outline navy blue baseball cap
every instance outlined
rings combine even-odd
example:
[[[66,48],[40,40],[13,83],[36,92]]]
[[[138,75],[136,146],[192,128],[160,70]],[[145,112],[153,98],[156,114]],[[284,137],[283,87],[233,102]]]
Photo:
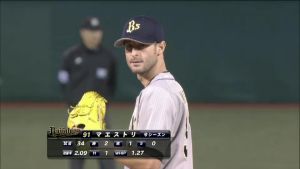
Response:
[[[82,23],[80,28],[82,29],[93,30],[102,30],[101,23],[100,25],[100,20],[96,17],[88,17],[84,19]]]
[[[145,16],[137,16],[130,19],[129,20],[125,25],[120,39],[116,40],[114,44],[115,47],[120,47],[124,46],[124,41],[133,41],[144,44],[152,44],[152,43],[164,41],[164,32],[163,28],[157,21],[152,18]]]

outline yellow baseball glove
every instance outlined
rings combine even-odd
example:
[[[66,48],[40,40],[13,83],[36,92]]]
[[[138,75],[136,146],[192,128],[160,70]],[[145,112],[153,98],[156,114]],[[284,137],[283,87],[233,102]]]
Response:
[[[84,94],[79,102],[73,109],[69,114],[68,120],[67,123],[67,127],[71,129],[74,128],[79,128],[85,130],[103,130],[106,128],[104,119],[106,111],[106,103],[107,103],[106,99],[96,92],[92,91],[89,91],[85,93]]]

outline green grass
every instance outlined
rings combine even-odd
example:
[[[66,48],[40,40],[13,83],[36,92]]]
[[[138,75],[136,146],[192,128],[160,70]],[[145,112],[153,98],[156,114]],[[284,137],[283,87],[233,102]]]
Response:
[[[277,110],[273,109],[222,109],[194,109],[190,110],[191,118],[194,159],[194,169],[299,169],[299,110],[295,109],[281,109]],[[65,109],[61,108],[7,108],[1,110],[1,169],[68,169],[68,160],[53,160],[47,159],[46,148],[46,133],[49,126],[65,127],[67,115]],[[114,108],[112,107],[110,111],[113,128],[118,129],[127,129],[132,112],[131,108]],[[95,160],[87,160],[85,166],[89,169],[94,169],[99,168]],[[122,168],[120,164],[118,167]]]

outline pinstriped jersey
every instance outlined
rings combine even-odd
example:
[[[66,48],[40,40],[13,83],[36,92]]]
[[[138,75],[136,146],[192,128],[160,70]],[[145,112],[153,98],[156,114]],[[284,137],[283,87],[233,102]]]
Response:
[[[191,127],[189,121],[189,113],[187,101],[183,90],[180,85],[169,72],[165,72],[159,74],[150,82],[148,86],[144,88],[136,99],[136,103],[130,124],[129,129],[134,130],[171,130],[171,154],[170,158],[161,160],[161,169],[193,169],[193,159],[192,146]]]

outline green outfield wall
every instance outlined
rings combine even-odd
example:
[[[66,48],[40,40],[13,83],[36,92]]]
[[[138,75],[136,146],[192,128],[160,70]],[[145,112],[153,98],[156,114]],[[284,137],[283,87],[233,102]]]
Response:
[[[112,44],[119,37],[124,24],[128,18],[137,15],[148,15],[156,18],[164,25],[167,43],[166,56],[167,67],[182,85],[189,100],[197,102],[256,102],[260,103],[271,102],[299,102],[299,2],[295,1],[287,2],[280,1],[254,2],[241,1],[233,2],[225,1],[201,2],[139,2],[135,1],[127,2],[99,2],[93,1],[89,2],[81,1],[70,2],[66,1],[46,2],[29,1],[25,2],[16,2],[1,1],[1,101],[58,101],[62,98],[56,75],[61,59],[62,52],[67,48],[79,42],[78,30],[81,20],[87,16],[99,16],[104,30],[104,44],[107,48],[111,49],[118,59],[118,85],[114,101],[133,101],[142,87],[135,77],[128,69],[124,59],[123,49],[114,48]]]

